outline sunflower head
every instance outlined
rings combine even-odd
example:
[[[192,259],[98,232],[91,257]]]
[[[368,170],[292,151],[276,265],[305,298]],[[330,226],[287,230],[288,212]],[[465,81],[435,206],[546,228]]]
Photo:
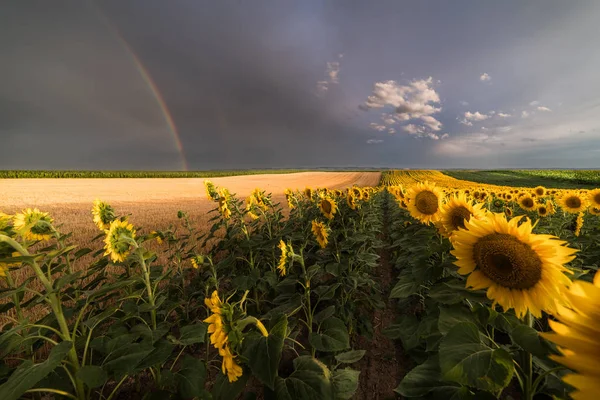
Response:
[[[286,191],[284,192],[287,202],[288,206],[290,209],[290,210],[295,208],[297,201],[295,197],[294,192],[290,189],[289,188],[284,190]]]
[[[313,195],[313,191],[310,187],[306,187],[304,191],[305,196],[310,200],[312,200]]]
[[[546,205],[542,204],[540,204],[539,206],[538,204],[537,212],[540,217],[544,217],[548,215],[548,209]]]
[[[467,286],[474,289],[487,289],[487,296],[506,310],[514,308],[517,316],[522,317],[529,311],[536,317],[541,317],[541,311],[554,312],[556,308],[556,300],[561,299],[570,280],[564,273],[566,269],[563,265],[573,259],[576,250],[563,246],[567,244],[550,235],[537,235],[532,233],[533,228],[530,220],[520,221],[523,217],[516,217],[508,221],[503,214],[491,214],[484,220],[472,219],[466,223],[466,229],[455,232],[451,239],[454,249],[450,252],[458,259],[455,263],[459,268],[458,273],[468,275]]]
[[[231,216],[231,212],[225,197],[220,197],[218,200],[219,204],[218,209],[224,219],[229,219]]]
[[[113,262],[123,262],[129,254],[133,246],[131,242],[135,240],[136,232],[132,224],[131,224],[126,220],[115,219],[117,220],[112,221],[107,231],[106,229],[105,248],[106,251],[103,255],[110,255]]]
[[[439,188],[435,187],[435,184],[426,183],[419,183],[410,188],[407,194],[408,200],[408,209],[411,215],[415,218],[426,224],[439,220],[439,213],[441,206],[442,193]]]
[[[323,197],[319,202],[319,208],[321,212],[327,219],[331,220],[334,216],[337,211],[337,205],[335,201],[329,197]]]
[[[218,201],[219,199],[219,194],[214,184],[209,180],[205,180],[204,183],[208,199],[214,201]]]
[[[100,230],[102,231],[106,230],[112,221],[116,218],[113,209],[109,204],[98,199],[94,200],[92,209],[93,221]]]
[[[534,190],[534,193],[539,197],[541,197],[545,195],[547,190],[545,187],[541,186],[537,186]]]
[[[351,210],[356,210],[357,206],[355,197],[353,194],[353,192],[349,191],[346,197],[347,204]]]
[[[465,228],[465,222],[469,220],[472,217],[479,219],[484,219],[486,215],[481,204],[474,205],[469,201],[464,193],[454,195],[446,204],[442,205],[440,212],[440,217],[436,224],[443,226],[444,229],[439,231],[445,236],[448,236],[460,228]]]
[[[600,208],[600,189],[595,189],[588,192],[588,200],[589,204],[593,207]]]
[[[360,188],[356,186],[353,186],[351,189],[352,193],[353,193],[355,198],[359,200],[362,199],[362,192]]]
[[[518,201],[520,207],[525,210],[530,211],[536,210],[537,208],[537,204],[535,200],[530,196],[526,194],[522,196],[521,196]]]
[[[327,228],[324,223],[313,219],[311,229],[313,234],[318,243],[321,248],[325,248],[328,243],[328,236],[329,234]]]
[[[496,209],[501,209],[504,205],[505,204],[503,200],[499,198],[495,198],[492,203],[493,207],[498,208]]]
[[[590,214],[598,216],[599,214],[600,216],[600,207],[591,206],[588,210]]]
[[[586,209],[588,205],[587,203],[587,199],[583,197],[578,193],[574,191],[569,191],[562,195],[559,200],[559,203],[563,210],[569,213],[578,213]]]
[[[191,262],[192,266],[194,269],[198,269],[202,267],[204,263],[205,259],[204,255],[200,255],[196,254],[191,258]]]
[[[281,276],[285,276],[287,272],[287,267],[289,264],[293,250],[291,249],[291,245],[286,243],[281,239],[278,247],[281,251],[280,259],[277,268],[279,271]]]
[[[36,208],[33,209],[29,208],[17,214],[13,218],[14,229],[18,234],[22,236],[27,240],[50,240],[54,232],[54,229],[52,225],[53,221],[47,212],[42,212]]]

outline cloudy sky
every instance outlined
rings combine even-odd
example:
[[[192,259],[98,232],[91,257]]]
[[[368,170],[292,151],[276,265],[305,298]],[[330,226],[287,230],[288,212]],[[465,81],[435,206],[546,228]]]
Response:
[[[600,167],[600,55],[599,38],[600,2],[595,0],[417,1],[168,0],[16,0],[3,2],[0,13],[0,169],[192,169],[321,167],[496,168]]]

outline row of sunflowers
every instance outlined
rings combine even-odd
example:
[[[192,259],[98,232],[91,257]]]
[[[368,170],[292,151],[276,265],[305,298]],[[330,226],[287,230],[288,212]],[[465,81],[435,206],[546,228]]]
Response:
[[[388,200],[397,204],[392,215],[392,249],[399,278],[390,296],[398,300],[399,320],[387,329],[388,335],[399,342],[417,365],[402,380],[395,391],[407,398],[561,398],[588,399],[600,392],[600,345],[598,341],[600,309],[600,273],[596,273],[600,259],[599,230],[600,190],[555,190],[542,187],[530,188],[501,187],[456,180],[434,171],[389,171],[382,178],[388,193]]]
[[[73,244],[73,234],[61,232],[61,226],[48,213],[32,208],[12,215],[0,214],[0,400],[49,398],[94,399],[139,398],[182,399],[235,399],[242,393],[278,399],[350,399],[356,394],[360,371],[354,368],[366,352],[355,346],[357,335],[370,335],[372,310],[384,304],[375,276],[381,243],[383,191],[379,188],[353,187],[343,191],[318,188],[286,192],[286,205],[277,204],[264,190],[256,189],[244,200],[206,180],[206,196],[215,204],[209,226],[198,227],[185,211],[179,211],[177,223],[165,229],[146,230],[107,202],[95,200],[90,217],[99,229],[91,248],[79,248]]]

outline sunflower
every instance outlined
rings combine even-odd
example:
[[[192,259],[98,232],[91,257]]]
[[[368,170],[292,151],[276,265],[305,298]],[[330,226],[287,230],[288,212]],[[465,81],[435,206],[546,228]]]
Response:
[[[219,203],[219,211],[223,217],[223,218],[228,219],[231,217],[231,212],[228,206],[228,204],[225,197],[220,197],[218,201]]]
[[[212,313],[210,316],[203,321],[209,323],[208,331],[206,332],[210,333],[210,343],[214,345],[215,348],[220,349],[226,344],[228,339],[222,314],[222,310],[223,304],[219,298],[217,290],[214,290],[210,298],[205,298],[205,305],[209,308]]]
[[[204,263],[204,256],[202,255],[194,255],[191,259],[191,263],[194,269],[199,269]]]
[[[346,197],[347,204],[351,210],[356,210],[357,207],[356,200],[352,192],[350,191],[349,191]]]
[[[600,392],[600,370],[597,365],[600,357],[600,299],[600,272],[596,272],[593,283],[578,280],[573,283],[565,294],[569,302],[569,308],[560,305],[556,314],[558,321],[548,320],[549,324],[553,332],[540,333],[541,336],[559,346],[560,356],[551,355],[551,358],[577,372],[563,376],[563,381],[577,389],[569,395],[575,400],[594,399]]]
[[[600,189],[595,189],[588,192],[588,200],[591,206],[593,207],[600,208]]]
[[[541,186],[536,186],[538,187],[534,188],[534,193],[539,197],[543,196],[545,195],[547,190],[545,187]]]
[[[0,231],[5,231],[10,225],[10,223],[13,218],[11,215],[6,214],[2,212],[0,212]]]
[[[312,232],[314,235],[321,248],[325,248],[327,246],[328,242],[328,234],[327,229],[323,222],[320,222],[316,220],[312,220]]]
[[[293,203],[297,200],[296,199],[292,190],[288,188],[287,190],[286,188],[284,193],[290,210],[295,208],[295,204]]]
[[[362,192],[360,188],[356,186],[353,186],[351,189],[351,190],[353,194],[356,199],[361,200],[362,198]]]
[[[528,195],[523,195],[525,196],[521,196],[518,200],[518,203],[521,208],[527,211],[532,211],[537,209],[537,204],[535,200],[530,196]]]
[[[246,208],[245,206],[246,214],[249,216],[254,220],[258,219],[259,217],[252,211],[256,201],[255,197],[251,194],[246,200]]]
[[[289,249],[287,244],[282,240],[280,240],[279,246],[278,246],[282,253],[277,268],[280,272],[281,276],[285,276],[286,274],[286,267],[289,263]]]
[[[130,241],[135,239],[136,232],[132,224],[129,223],[125,220],[121,220],[117,219],[117,220],[112,221],[108,230],[106,230],[105,247],[106,251],[103,255],[110,255],[113,262],[121,262],[125,260],[131,249],[132,245]]]
[[[571,280],[563,273],[568,270],[562,265],[576,258],[572,255],[578,250],[565,247],[566,242],[560,241],[554,236],[533,234],[531,221],[527,219],[519,224],[522,217],[514,217],[509,222],[503,214],[490,214],[486,220],[472,219],[464,224],[467,229],[455,232],[451,239],[454,248],[451,252],[457,259],[458,273],[468,276],[466,285],[474,290],[487,289],[487,296],[493,301],[493,305],[500,304],[506,310],[513,308],[518,317],[523,317],[528,310],[536,317],[541,317],[541,311],[553,313],[556,309],[556,299],[561,299]]]
[[[595,215],[600,215],[600,207],[595,207],[593,206],[588,209],[588,210],[590,214]]]
[[[505,204],[503,200],[499,198],[495,198],[492,203],[493,207],[498,208],[502,208],[504,205]]]
[[[546,205],[542,204],[539,204],[537,208],[537,212],[540,217],[544,217],[548,215],[548,209]]]
[[[235,362],[234,357],[230,349],[228,344],[223,347],[219,349],[219,355],[223,356],[222,366],[222,370],[223,374],[226,374],[230,383],[237,381],[237,379],[243,375],[243,371],[241,367]]]
[[[370,192],[368,190],[364,189],[363,191],[362,189],[361,199],[366,202],[368,202],[370,198]]]
[[[412,217],[417,219],[426,224],[439,220],[439,214],[442,195],[440,189],[435,187],[435,184],[426,183],[419,183],[410,188],[407,194],[408,200],[408,209]]]
[[[219,194],[216,189],[215,185],[210,181],[205,179],[204,183],[208,199],[216,202],[217,201],[219,200]]]
[[[311,188],[310,187],[306,187],[304,191],[305,196],[310,200],[312,200],[313,194],[313,192]]]
[[[574,234],[577,238],[580,234],[581,230],[583,226],[584,220],[583,215],[585,214],[582,212],[580,212],[576,220],[576,224]]]
[[[334,216],[337,211],[337,206],[336,202],[332,199],[328,197],[323,197],[319,202],[319,208],[324,216],[329,220],[333,219]]]
[[[587,199],[580,196],[577,192],[573,191],[568,191],[559,198],[559,204],[563,209],[565,211],[569,213],[578,213],[586,209],[588,204],[587,203]]]
[[[513,195],[510,193],[506,193],[505,195],[505,199],[508,201],[512,201],[513,199]]]
[[[441,207],[439,220],[435,222],[435,224],[444,228],[440,231],[444,236],[448,236],[460,228],[465,228],[465,221],[468,221],[472,217],[479,219],[485,219],[485,212],[482,208],[482,204],[473,205],[472,202],[468,201],[467,196],[463,193],[453,196],[450,201]]]
[[[33,209],[29,208],[17,214],[13,217],[14,229],[15,231],[27,240],[50,240],[54,230],[52,226],[53,220],[47,212],[42,212],[36,208]]]
[[[93,217],[93,221],[100,230],[103,231],[107,229],[111,222],[115,219],[114,210],[109,204],[98,199],[95,199],[93,203],[92,213]]]

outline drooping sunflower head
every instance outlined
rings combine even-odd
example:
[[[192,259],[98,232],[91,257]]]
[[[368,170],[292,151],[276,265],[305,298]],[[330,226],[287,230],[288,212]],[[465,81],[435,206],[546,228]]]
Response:
[[[356,199],[352,191],[350,191],[347,193],[346,200],[347,204],[351,210],[356,210],[357,206]]]
[[[595,189],[588,192],[588,198],[589,204],[593,207],[600,208],[600,189]]]
[[[547,190],[545,187],[541,186],[537,186],[534,190],[534,193],[539,197],[541,197],[545,195]]]
[[[324,223],[313,219],[311,229],[314,236],[318,243],[321,248],[325,248],[328,243],[328,232],[327,228]]]
[[[297,201],[295,197],[294,193],[291,189],[287,188],[289,189],[285,189],[284,195],[285,193],[287,203],[290,210],[295,208],[296,206]]]
[[[439,188],[435,187],[435,184],[426,183],[419,183],[410,188],[407,194],[408,202],[408,209],[412,217],[417,219],[426,224],[429,224],[439,219],[439,213],[441,206],[442,193]]]
[[[310,187],[306,187],[304,191],[305,196],[310,200],[312,200],[313,194],[313,192],[311,188]]]
[[[458,259],[455,263],[460,274],[468,275],[467,286],[476,290],[487,289],[487,296],[506,310],[513,308],[518,317],[524,316],[528,310],[536,317],[541,317],[541,311],[554,312],[557,305],[556,301],[562,299],[563,294],[570,282],[569,278],[563,273],[567,271],[563,265],[574,259],[574,254],[577,250],[566,247],[565,243],[550,235],[537,235],[532,233],[532,225],[529,219],[520,222],[523,216],[513,218],[508,222],[503,214],[491,214],[484,220],[472,219],[466,223],[466,229],[457,231],[450,239],[455,249],[450,252]]]
[[[219,199],[219,194],[214,184],[209,180],[205,180],[204,183],[207,195],[207,198],[212,201],[218,201]]]
[[[328,197],[323,197],[319,202],[319,208],[321,212],[327,219],[331,220],[334,216],[337,211],[337,206],[336,202],[332,199]]]
[[[521,208],[528,211],[532,211],[537,209],[537,205],[536,201],[530,196],[528,195],[523,195],[518,199],[518,203]]]
[[[229,209],[228,202],[227,202],[225,197],[220,197],[218,201],[219,203],[219,208],[218,206],[219,211],[224,219],[229,219],[231,216],[231,210]]]
[[[131,242],[135,240],[136,232],[132,224],[131,224],[126,220],[115,219],[117,220],[112,221],[107,231],[106,229],[105,247],[106,251],[103,255],[110,255],[113,262],[123,262],[129,254],[133,246]]]
[[[562,195],[559,200],[559,204],[563,210],[569,213],[578,213],[586,209],[588,205],[587,203],[587,199],[583,197],[578,193],[574,191],[569,191]]]
[[[600,370],[598,366],[598,359],[600,352],[600,326],[598,322],[600,318],[600,272],[596,272],[592,283],[581,280],[576,280],[565,294],[570,303],[569,307],[558,307],[558,312],[554,315],[559,321],[548,320],[549,324],[553,332],[539,334],[546,339],[556,344],[561,352],[561,356],[550,356],[556,361],[566,366],[574,372],[566,375],[562,378],[564,382],[577,389],[569,395],[575,400],[595,399],[600,391]]]
[[[100,230],[103,231],[107,229],[110,224],[115,218],[114,210],[109,204],[98,199],[95,199],[93,203],[92,213],[93,217],[93,221]]]
[[[287,245],[282,239],[277,247],[281,250],[281,254],[278,266],[276,267],[279,271],[281,276],[285,276],[287,271],[287,267],[289,263],[289,257],[290,251],[288,243]]]
[[[50,240],[54,231],[53,225],[52,227],[53,220],[47,212],[42,212],[36,208],[33,209],[29,208],[17,214],[13,217],[14,230],[19,234],[27,240]]]
[[[451,198],[447,203],[442,205],[440,212],[440,218],[436,223],[441,225],[444,229],[441,231],[444,236],[450,236],[452,233],[460,228],[465,228],[465,223],[472,217],[479,219],[484,219],[486,214],[482,208],[482,204],[473,205],[464,193],[452,196]]]

